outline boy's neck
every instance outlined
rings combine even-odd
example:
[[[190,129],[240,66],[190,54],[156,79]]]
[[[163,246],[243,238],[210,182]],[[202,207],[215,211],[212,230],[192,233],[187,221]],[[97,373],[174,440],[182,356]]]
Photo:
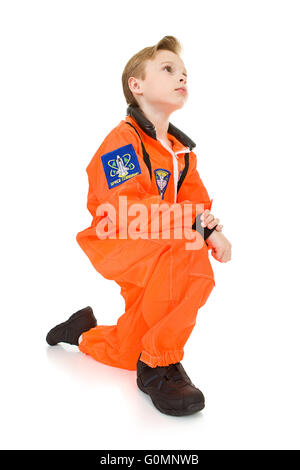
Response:
[[[155,109],[149,105],[144,103],[141,108],[147,119],[155,126],[157,139],[161,139],[162,140],[170,145],[167,134],[169,125],[169,117],[171,112],[167,113],[163,111]]]

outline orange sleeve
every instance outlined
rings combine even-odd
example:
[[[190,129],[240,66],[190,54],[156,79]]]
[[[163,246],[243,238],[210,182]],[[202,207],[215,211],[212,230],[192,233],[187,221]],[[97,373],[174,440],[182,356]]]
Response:
[[[190,152],[189,167],[185,178],[179,190],[177,198],[178,202],[185,200],[189,200],[194,203],[202,203],[205,209],[211,210],[211,206],[213,201],[209,196],[207,191],[197,170],[197,158],[195,152]]]
[[[89,180],[89,188],[87,206],[93,217],[92,227],[104,218],[109,227],[109,231],[114,228],[117,233],[126,226],[132,220],[132,216],[124,217],[124,211],[120,215],[119,202],[121,196],[127,196],[127,214],[133,204],[140,203],[147,213],[146,223],[139,227],[139,233],[150,233],[152,216],[159,208],[163,209],[164,217],[169,215],[170,221],[170,230],[177,227],[190,227],[200,209],[195,206],[203,201],[204,197],[195,198],[200,185],[194,173],[187,175],[188,180],[184,182],[180,190],[181,201],[173,204],[162,199],[160,195],[156,195],[151,192],[151,183],[148,169],[143,159],[142,147],[139,139],[135,132],[129,128],[116,128],[106,137],[86,169]],[[112,170],[108,167],[109,153],[119,149],[122,155],[122,147],[132,145],[134,153],[132,162],[138,161],[140,169],[135,175],[118,184],[118,179],[111,183],[110,176],[106,176]],[[107,215],[99,215],[99,205],[108,203],[114,207],[116,219],[107,218]],[[150,211],[152,203],[159,205],[154,212]],[[194,200],[190,196],[189,187],[192,191]],[[180,212],[176,212],[176,208],[181,208]],[[159,232],[161,232],[161,224],[159,223]],[[207,194],[202,190],[203,196]],[[112,188],[109,184],[115,184]],[[188,206],[183,210],[184,205]]]

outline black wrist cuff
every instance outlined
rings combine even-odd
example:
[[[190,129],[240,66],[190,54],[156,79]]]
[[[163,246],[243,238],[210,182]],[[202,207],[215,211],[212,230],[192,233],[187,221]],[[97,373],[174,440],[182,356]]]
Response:
[[[215,226],[211,229],[207,228],[209,227],[204,227],[204,229],[201,225],[201,221],[200,216],[201,218],[202,213],[201,213],[196,216],[193,226],[192,224],[192,229],[197,230],[203,237],[205,241],[216,228],[216,226]],[[196,228],[196,223],[198,226],[198,228]]]

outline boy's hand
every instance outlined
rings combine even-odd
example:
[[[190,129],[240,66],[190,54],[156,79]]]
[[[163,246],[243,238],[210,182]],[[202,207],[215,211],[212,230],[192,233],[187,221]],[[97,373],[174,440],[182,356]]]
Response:
[[[208,248],[211,248],[212,256],[217,260],[221,262],[227,262],[231,260],[231,249],[232,245],[231,244],[223,234],[219,232],[216,232],[216,228],[206,240],[207,246],[208,244]]]
[[[217,217],[216,220],[207,208],[201,215],[200,218],[202,222],[201,221],[201,226],[204,227],[211,229],[216,226],[215,231],[221,232],[223,227],[223,225],[219,225],[219,220]]]

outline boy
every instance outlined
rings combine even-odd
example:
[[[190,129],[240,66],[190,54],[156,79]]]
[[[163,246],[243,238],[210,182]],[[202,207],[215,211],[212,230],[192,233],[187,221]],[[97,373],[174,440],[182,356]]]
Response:
[[[125,312],[118,320],[117,325],[98,325],[90,306],[75,313],[66,321],[50,330],[46,341],[51,345],[64,342],[77,345],[81,351],[108,365],[137,371],[137,386],[149,395],[155,407],[163,413],[176,416],[192,414],[204,408],[204,394],[194,385],[181,364],[184,346],[194,327],[198,310],[203,306],[215,285],[214,274],[209,260],[208,251],[222,263],[231,259],[231,245],[221,232],[222,227],[210,212],[212,203],[198,173],[196,157],[192,150],[196,144],[185,134],[168,121],[170,114],[184,105],[187,97],[187,76],[184,64],[179,55],[182,47],[174,36],[166,36],[154,46],[146,48],[134,55],[127,64],[122,75],[123,90],[128,105],[126,117],[107,135],[86,169],[89,179],[87,208],[94,217],[90,227],[78,233],[76,239],[97,271],[120,286],[125,302]],[[155,225],[155,210],[164,206],[164,215],[170,216],[170,210],[176,209],[168,227],[172,234],[183,228],[188,239],[195,238],[202,241],[200,248],[189,248],[182,237],[159,238],[166,233]],[[137,206],[141,213],[140,230],[130,237],[127,232],[129,216],[135,214]],[[182,221],[182,210],[190,216]]]

